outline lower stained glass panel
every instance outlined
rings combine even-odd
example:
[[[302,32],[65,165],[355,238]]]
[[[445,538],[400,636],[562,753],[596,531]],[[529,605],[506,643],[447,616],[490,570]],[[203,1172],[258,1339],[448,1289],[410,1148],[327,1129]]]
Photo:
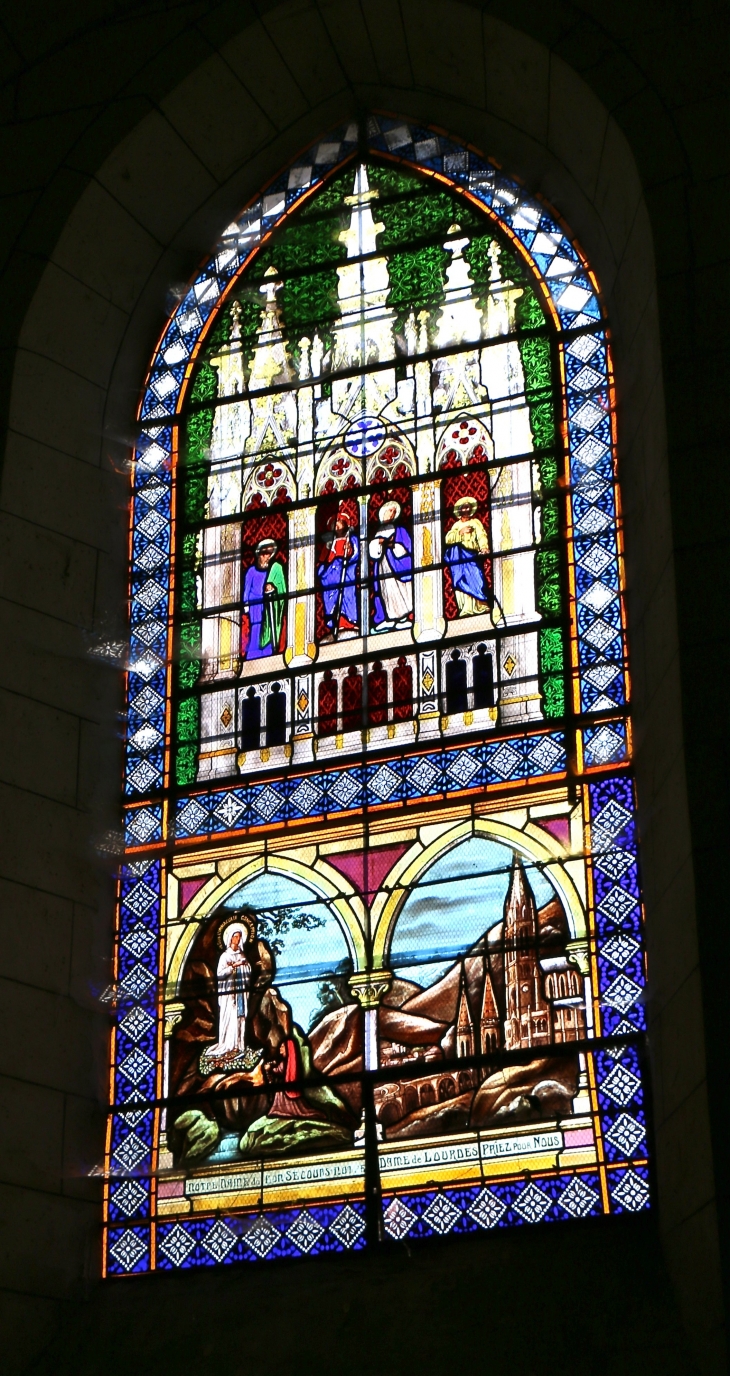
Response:
[[[109,1147],[107,1268],[114,1274],[310,1255],[503,1226],[640,1210],[650,1203],[641,1066],[643,962],[632,785],[623,774],[573,786],[550,780],[508,799],[478,788],[471,797],[424,799],[389,816],[321,818],[294,833],[276,826],[221,841],[213,837],[168,862],[135,860],[123,876],[116,1019],[116,1086]]]

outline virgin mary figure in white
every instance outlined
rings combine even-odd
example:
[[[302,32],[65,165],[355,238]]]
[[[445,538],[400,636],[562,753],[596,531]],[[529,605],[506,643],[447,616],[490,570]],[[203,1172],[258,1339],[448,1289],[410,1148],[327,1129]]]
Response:
[[[245,924],[233,922],[223,932],[224,948],[217,965],[217,990],[219,1015],[218,1042],[205,1050],[208,1060],[232,1059],[245,1049],[245,1030],[248,1007],[248,993],[250,985],[251,968],[243,949],[248,933]]]

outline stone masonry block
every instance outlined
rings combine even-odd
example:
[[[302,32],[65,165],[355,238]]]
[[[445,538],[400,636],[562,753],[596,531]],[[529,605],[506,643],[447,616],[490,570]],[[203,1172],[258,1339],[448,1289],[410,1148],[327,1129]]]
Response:
[[[78,778],[79,718],[23,696],[0,689],[0,778],[4,783],[31,790],[39,795],[72,806],[76,801]]]
[[[53,261],[62,269],[126,312],[132,309],[159,255],[159,245],[150,233],[102,186],[92,180],[68,220],[54,249]]]
[[[0,976],[57,994],[67,992],[71,959],[73,918],[73,904],[62,896],[0,878]],[[32,944],[28,938],[29,932],[33,933]]]
[[[162,103],[162,109],[172,125],[217,180],[223,180],[268,140],[273,132],[273,126],[261,108],[244,88],[230,67],[216,54],[182,82]]]
[[[625,354],[631,349],[632,371],[637,365],[646,367],[648,360],[641,357],[635,343],[643,343],[645,352],[651,353],[651,365],[656,366],[655,351],[649,349],[648,341],[653,331],[640,328],[646,309],[656,310],[655,267],[652,228],[646,204],[642,198],[628,233],[620,261],[613,290],[615,319],[619,322],[621,344]]]
[[[77,1286],[90,1260],[92,1248],[92,1229],[98,1212],[93,1205],[52,1194],[0,1184],[0,1213],[5,1225],[0,1252],[0,1286],[15,1290],[21,1276],[25,1291],[48,1298],[67,1297],[71,1287]]]
[[[654,1022],[654,1036],[656,1044],[655,1061],[659,1072],[655,1096],[655,1119],[658,1129],[704,1081],[704,1031],[699,970],[695,968],[664,1006],[661,1017]]]
[[[262,24],[257,20],[228,41],[220,50],[220,55],[232,70],[274,127],[281,128],[303,113],[308,104],[293,75]]]
[[[47,1345],[67,1310],[67,1303],[60,1299],[13,1291],[5,1291],[0,1296],[0,1329],[3,1334],[3,1357],[6,1364],[6,1376],[21,1376],[21,1372],[27,1371],[28,1362],[34,1360]]]
[[[379,77],[373,49],[362,9],[354,0],[321,0],[319,10],[333,47],[350,81],[359,86],[363,84],[377,84]]]
[[[41,875],[44,888],[68,898],[91,904],[96,900],[98,884],[93,848],[94,831],[88,816],[71,808],[20,789],[0,783],[0,808],[5,809],[4,847],[0,857],[0,866],[4,877],[17,883],[34,886]]]
[[[0,575],[0,594],[21,605],[39,610],[53,609],[57,615],[76,625],[81,621],[89,625],[93,603],[96,553],[87,546],[29,523],[7,513],[0,513],[0,533],[4,554]]]
[[[102,388],[59,363],[28,350],[18,351],[11,398],[10,422],[15,431],[94,465],[100,462],[103,416],[105,394]]]
[[[654,883],[646,884],[648,981],[647,1007],[650,1024],[657,1018],[661,1018],[663,1009],[698,962],[697,937],[694,922],[690,923],[687,918],[695,911],[695,893],[691,857],[688,853],[673,870],[671,879],[662,892],[655,892]],[[643,870],[653,878],[661,869],[654,856],[651,817],[647,828],[642,828],[642,853],[647,859]]]
[[[94,1079],[95,1091],[105,1098],[108,1081],[106,1058],[107,1041],[106,1036],[105,1014],[101,1011],[97,996],[110,983],[113,973],[113,942],[115,918],[116,859],[112,856],[101,857],[97,866],[98,898],[96,905],[74,902],[68,989],[70,994],[79,1006],[102,1018],[99,1042],[95,1049]]]
[[[4,1129],[0,1137],[0,1179],[9,1184],[25,1185],[30,1189],[61,1192],[64,1126],[64,1096],[56,1090],[35,1084],[23,1083],[20,1079],[1,1076],[0,1081],[0,1114]]]
[[[272,41],[283,59],[292,71],[296,70],[298,83],[309,103],[316,105],[344,87],[346,82],[344,73],[320,16],[305,0],[287,0],[287,2],[264,14],[262,21]]]
[[[363,0],[362,8],[381,82],[408,89],[413,80],[407,41],[399,7],[393,5],[390,0]]]
[[[609,115],[605,107],[576,72],[557,56],[552,54],[550,64],[549,124],[549,147],[563,162],[589,197],[593,195],[598,175]]]
[[[15,648],[13,657],[0,657],[0,685],[72,714],[98,719],[108,698],[107,683],[116,670],[91,658],[88,653],[88,643],[80,627],[70,626],[68,622],[9,601],[0,601],[0,636],[10,637]]]
[[[107,1117],[101,1102],[91,1098],[67,1095],[64,1102],[62,1157],[62,1189],[66,1196],[85,1200],[99,1208],[101,1201],[101,1180],[97,1177],[90,1178],[90,1171],[103,1160]]]
[[[660,1203],[665,1214],[666,1226],[674,1226],[699,1210],[713,1198],[715,1190],[708,1116],[706,1084],[702,1083],[670,1116],[657,1126],[660,1168],[658,1176]]]
[[[98,812],[100,799],[109,793],[107,782],[114,775],[120,777],[123,766],[123,753],[122,742],[114,736],[110,738],[108,721],[80,723],[78,735],[78,752],[77,801],[80,807]]]
[[[487,107],[501,118],[515,125],[543,145],[547,140],[549,113],[549,74],[550,58],[546,48],[525,34],[513,29],[492,16],[484,15],[484,41]]]
[[[126,324],[126,314],[106,298],[53,263],[49,263],[23,326],[22,347],[54,360],[73,372],[100,386],[106,385]]]
[[[481,16],[478,9],[451,1],[446,5],[433,3],[429,0],[404,0],[403,9],[404,21],[410,33],[409,47],[415,82],[426,89],[433,88],[480,108],[485,106],[485,86]]]
[[[713,1199],[691,1216],[664,1230],[663,1243],[669,1269],[696,1355],[696,1369],[704,1373],[723,1373],[727,1368],[724,1329],[724,1315],[717,1227],[717,1215]]]
[[[142,120],[105,161],[98,174],[98,181],[161,243],[167,243],[214,189],[214,178],[161,113],[155,111]]]
[[[27,986],[3,980],[0,1008],[0,1073],[25,1079],[37,1085],[88,1096],[93,1085],[92,1075],[91,1016],[88,1011],[79,1008],[71,999]]]
[[[614,119],[610,118],[607,124],[595,194],[595,201],[617,261],[622,258],[642,197],[642,189],[638,171],[625,137]]]
[[[110,522],[99,522],[99,513],[110,501],[114,475],[109,468],[97,468],[15,432],[9,432],[4,470],[3,507],[23,519],[32,510],[37,524],[92,547],[106,548],[116,535]]]

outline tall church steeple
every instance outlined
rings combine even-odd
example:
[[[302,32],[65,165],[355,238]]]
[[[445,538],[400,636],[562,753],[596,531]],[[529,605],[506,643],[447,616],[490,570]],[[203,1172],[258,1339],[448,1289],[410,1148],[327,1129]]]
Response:
[[[474,1024],[468,998],[465,963],[462,959],[456,1022],[456,1054],[459,1059],[473,1056],[475,1052],[475,1037]]]
[[[491,1053],[499,1048],[501,1041],[500,1019],[491,977],[489,961],[485,954],[484,961],[484,980],[479,1028],[480,1040],[480,1051],[483,1055]]]
[[[464,250],[469,244],[469,237],[449,237],[443,246],[452,256],[446,271],[445,296],[437,325],[436,346],[441,348],[468,343],[477,345],[481,342],[482,328],[481,315],[474,295],[469,266],[463,255]],[[458,236],[460,226],[454,223],[448,234]]]
[[[480,382],[479,349],[482,333],[481,315],[475,298],[469,266],[463,255],[470,239],[459,236],[459,224],[453,224],[443,247],[452,255],[446,272],[445,295],[436,330],[436,347],[446,349],[473,343],[474,347],[437,360],[434,366],[438,381],[435,397],[443,410],[476,406],[484,397],[484,388]]]
[[[210,450],[212,464],[227,458],[237,458],[241,453],[250,429],[250,410],[247,402],[242,400],[215,407]],[[245,378],[240,328],[241,306],[235,300],[230,309],[231,327],[229,343],[209,361],[217,374],[217,398],[233,398],[244,392]],[[219,508],[214,504],[210,516],[229,514],[228,509]]]
[[[372,204],[379,192],[370,189],[365,164],[360,164],[356,171],[352,195],[345,197],[345,204],[351,207],[350,225],[339,236],[347,251],[347,263],[337,268],[340,317],[334,328],[333,367],[337,369],[393,359],[395,352],[393,328],[395,314],[386,304],[390,286],[387,258],[377,253],[377,241],[385,226],[373,219]],[[333,384],[333,410],[350,412],[360,410],[377,414],[395,395],[395,373],[388,370],[384,373],[366,375],[353,384],[347,381]]]
[[[263,396],[254,395],[278,384],[284,387],[292,378],[277,297],[282,284],[277,278],[276,269],[272,266],[266,271],[260,291],[265,297],[249,380],[252,416],[251,435],[246,445],[246,452],[258,455],[263,450],[271,448],[284,448],[293,443],[296,434],[297,416],[296,398],[291,391],[273,392]]]
[[[275,382],[286,383],[292,378],[287,356],[277,298],[282,283],[277,278],[276,269],[271,265],[264,275],[264,281],[259,290],[265,298],[249,380],[249,390],[253,392],[270,386]]]
[[[521,859],[516,854],[513,859],[509,888],[504,907],[504,973],[506,1006],[505,1029],[505,1049],[546,1044],[550,1039],[550,1019],[549,1006],[543,992],[542,973],[538,956],[539,926],[535,900],[525,874]]]

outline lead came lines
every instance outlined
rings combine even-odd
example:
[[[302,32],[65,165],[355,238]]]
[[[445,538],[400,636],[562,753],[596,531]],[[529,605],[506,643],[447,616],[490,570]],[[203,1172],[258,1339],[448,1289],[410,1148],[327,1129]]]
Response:
[[[369,139],[412,162],[424,159],[474,193],[520,237],[548,283],[563,329],[579,332],[566,338],[571,455],[570,495],[576,536],[581,674],[582,709],[607,713],[622,708],[623,655],[605,354],[598,306],[576,250],[537,202],[531,202],[501,173],[443,138],[393,121],[372,119]],[[199,332],[256,241],[354,145],[352,126],[315,146],[227,230],[212,262],[199,276],[167,329],[143,405],[147,442],[138,456],[134,553],[127,781],[135,799],[144,799],[162,780],[165,691],[165,636],[169,582],[171,422]],[[508,740],[488,741],[486,723],[477,723],[473,746],[408,756],[403,750],[373,767],[363,731],[357,751],[359,763],[341,767],[335,758],[314,760],[320,769],[289,778],[291,762],[274,756],[264,779],[179,797],[172,837],[184,839],[360,809],[367,825],[368,810],[404,801],[503,786],[566,771],[565,742],[559,731],[512,734]],[[156,914],[147,915],[159,896],[141,879],[126,897],[121,940],[126,962],[118,986],[126,1002],[120,1024],[119,1070],[130,1096],[115,1125],[114,1156],[123,1169],[134,1172],[151,1150],[144,1096],[130,1090],[156,1068],[147,1051],[156,972]],[[218,1263],[247,1250],[264,1260],[287,1242],[306,1254],[327,1239],[345,1247],[360,1245],[367,1227],[359,1209],[347,1203],[327,1219],[317,1208],[273,1221],[270,1210],[254,1219],[160,1225],[159,1252],[173,1266],[200,1264],[204,1252]],[[563,1189],[543,1181],[471,1192],[438,1191],[415,1208],[397,1196],[386,1206],[385,1227],[391,1237],[407,1236],[417,1218],[443,1236],[471,1219],[478,1227],[498,1226],[506,1217],[540,1222],[557,1205],[576,1218],[591,1212],[600,1196],[586,1177],[574,1175]],[[611,963],[610,980],[602,972],[603,1002],[632,1017],[643,988],[635,978],[640,945],[628,931],[637,921],[637,900],[626,887],[635,883],[635,843],[623,835],[623,821],[632,815],[613,802],[593,822],[599,922],[615,934],[600,944],[600,959]],[[644,1138],[634,1101],[641,1079],[618,1060],[600,1084],[600,1093],[615,1106],[606,1137],[617,1150],[630,1155]],[[584,730],[585,763],[598,769],[626,759],[626,734],[615,721]],[[160,805],[146,803],[128,812],[127,835],[138,846],[162,839]],[[639,1169],[611,1177],[611,1197],[618,1208],[645,1208],[649,1189]],[[130,1228],[113,1234],[109,1252],[123,1271],[143,1266],[148,1243]],[[146,1211],[146,1187],[130,1177],[114,1192],[120,1212]],[[436,657],[432,655],[429,696],[436,715],[452,717]],[[512,503],[497,493],[491,506],[496,522],[513,509],[531,510],[530,495],[518,495]],[[496,636],[495,682],[513,673],[514,653]],[[367,427],[354,425],[348,452],[365,461],[371,440]],[[217,716],[237,722],[238,703],[225,701],[223,688]],[[371,310],[373,329],[385,327],[391,307]],[[424,696],[416,683],[419,650],[409,659],[417,701]],[[492,550],[494,577],[500,577],[502,551]],[[366,672],[376,674],[372,636]],[[459,250],[447,246],[453,270],[458,270]],[[366,278],[366,258],[357,265],[362,284]],[[370,612],[362,601],[363,630]]]

